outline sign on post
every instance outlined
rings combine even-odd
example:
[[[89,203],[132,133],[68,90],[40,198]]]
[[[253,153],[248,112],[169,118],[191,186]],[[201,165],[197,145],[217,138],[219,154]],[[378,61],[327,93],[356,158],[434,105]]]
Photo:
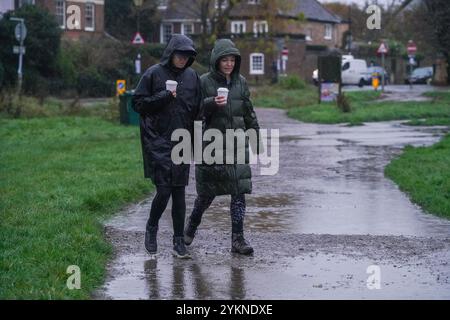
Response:
[[[18,23],[15,28],[15,34],[16,40],[20,42],[25,40],[25,39],[27,35],[27,30],[25,25],[22,21],[21,23]]]
[[[137,59],[135,61],[135,71],[137,75],[141,74],[141,56],[142,55],[138,54]]]
[[[383,42],[382,42],[379,47],[377,51],[378,54],[386,54],[388,53],[388,49],[387,45]]]
[[[137,32],[134,37],[132,41],[132,44],[145,44],[145,42],[143,38],[140,34],[141,33]]]
[[[382,90],[384,93],[385,73],[384,75],[385,65],[385,55],[388,54],[389,49],[385,43],[386,42],[381,42],[380,46],[377,51],[377,53],[381,55],[382,62],[382,66],[383,70],[381,76],[381,80]]]
[[[415,59],[415,55],[417,51],[417,47],[415,43],[411,40],[409,40],[407,46],[407,51],[409,59],[409,67],[410,71],[409,76],[409,80],[410,88],[412,88],[412,78],[411,80],[413,70],[413,66],[416,64]]]
[[[20,96],[22,87],[23,75],[23,69],[22,71],[23,63],[23,58],[25,51],[24,41],[27,35],[27,30],[25,25],[25,21],[23,18],[11,17],[10,16],[10,20],[20,22],[16,26],[14,32],[15,37],[19,43],[19,46],[13,46],[13,52],[19,55],[19,60],[17,72],[18,76],[18,93]]]
[[[417,51],[417,47],[415,43],[411,40],[408,43],[407,47],[407,51],[409,56],[414,55],[415,55]]]
[[[116,83],[116,89],[117,95],[121,95],[125,93],[126,91],[126,80],[117,80]]]
[[[335,101],[341,92],[341,71],[342,61],[341,56],[329,55],[327,56],[320,56],[318,59],[319,98],[319,104],[323,101]]]
[[[16,54],[20,54],[24,55],[26,52],[25,47],[23,46],[13,46],[13,53]]]
[[[282,51],[282,59],[284,60],[288,60],[289,51],[285,46]]]

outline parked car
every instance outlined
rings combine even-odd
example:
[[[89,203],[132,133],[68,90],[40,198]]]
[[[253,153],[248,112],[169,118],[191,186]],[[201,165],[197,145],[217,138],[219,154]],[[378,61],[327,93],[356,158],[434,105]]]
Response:
[[[433,67],[424,67],[422,68],[418,68],[413,71],[411,76],[405,78],[405,84],[410,84],[410,82],[413,84],[430,84],[433,78]]]
[[[380,78],[380,82],[381,84],[381,79],[383,72],[384,74],[384,84],[386,85],[389,83],[390,79],[389,73],[382,67],[378,66],[370,66],[372,67],[368,67],[368,73],[366,78],[365,81],[367,85],[372,85],[372,78],[374,73],[378,73]]]

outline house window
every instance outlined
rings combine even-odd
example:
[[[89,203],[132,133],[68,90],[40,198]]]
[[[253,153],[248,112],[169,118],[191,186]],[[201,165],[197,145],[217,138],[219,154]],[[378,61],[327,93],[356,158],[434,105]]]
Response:
[[[260,53],[252,53],[250,56],[250,74],[253,75],[263,75],[264,73],[264,54]]]
[[[161,37],[160,42],[163,43],[168,43],[172,35],[173,31],[173,25],[171,24],[162,24],[161,27]]]
[[[231,33],[236,34],[245,33],[246,31],[246,22],[244,21],[232,21],[231,24]]]
[[[85,6],[85,30],[88,31],[94,31],[95,29],[95,5],[92,3],[86,3]]]
[[[22,7],[21,6],[29,4],[30,5],[35,5],[35,0],[19,0],[18,5],[18,7]]]
[[[167,9],[167,2],[169,1],[165,0],[159,0],[158,3],[158,9],[164,10]]]
[[[331,24],[326,24],[325,27],[325,37],[324,37],[325,39],[330,40],[332,39],[333,27]]]
[[[192,23],[188,23],[186,24],[182,24],[182,34],[185,35],[192,35],[194,32],[194,25]]]
[[[220,2],[220,7],[222,10],[227,8],[228,6],[228,0],[215,0],[215,9],[219,9],[219,4]]]
[[[306,37],[306,41],[312,41],[312,36],[313,32],[312,34],[312,29],[307,29],[305,33]]]
[[[259,34],[263,34],[268,33],[268,25],[267,21],[255,21],[254,24],[254,33],[256,37]]]
[[[58,24],[61,28],[65,28],[65,1],[63,0],[55,0],[55,13]]]

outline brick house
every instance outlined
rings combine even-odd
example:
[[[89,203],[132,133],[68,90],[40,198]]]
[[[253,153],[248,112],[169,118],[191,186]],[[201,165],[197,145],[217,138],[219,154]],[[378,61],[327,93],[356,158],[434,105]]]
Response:
[[[5,11],[9,10],[13,10],[25,4],[31,4],[40,6],[45,8],[55,15],[60,27],[64,30],[63,37],[73,39],[77,39],[83,36],[102,36],[104,32],[104,4],[105,0],[2,0],[2,5],[0,8]]]
[[[309,80],[312,72],[316,67],[317,52],[309,49],[320,47],[331,49],[341,46],[345,32],[348,28],[348,24],[339,17],[327,10],[316,0],[288,0],[285,7],[271,7],[270,1],[266,6],[261,0],[244,0],[231,10],[227,24],[227,33],[218,36],[224,38],[232,38],[241,50],[242,58],[241,73],[252,81],[267,80],[273,78],[276,73],[289,74],[297,74]],[[182,1],[178,0],[160,1],[161,23],[159,33],[152,38],[154,42],[166,43],[173,33],[188,34],[195,40],[202,31],[201,16],[193,9],[195,0]]]

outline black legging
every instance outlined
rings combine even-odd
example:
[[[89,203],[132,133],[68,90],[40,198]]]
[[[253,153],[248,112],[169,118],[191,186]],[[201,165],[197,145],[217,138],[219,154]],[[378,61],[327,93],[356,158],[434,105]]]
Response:
[[[170,196],[172,196],[172,218],[173,222],[174,236],[179,237],[183,236],[184,223],[185,217],[186,208],[185,199],[185,187],[169,187],[157,186],[157,192],[152,202],[149,220],[148,219],[147,226],[158,226],[159,221],[163,213],[167,206]]]

